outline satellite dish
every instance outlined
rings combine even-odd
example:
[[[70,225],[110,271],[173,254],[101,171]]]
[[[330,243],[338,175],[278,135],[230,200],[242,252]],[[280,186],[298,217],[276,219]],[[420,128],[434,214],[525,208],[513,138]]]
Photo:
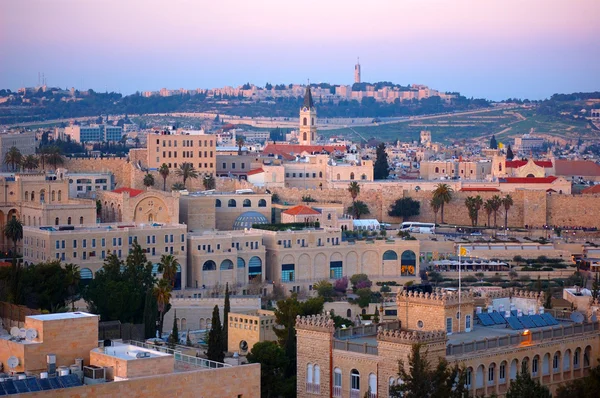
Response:
[[[584,315],[580,312],[573,312],[570,317],[571,320],[576,323],[583,323],[584,319]]]
[[[26,330],[26,340],[30,341],[34,340],[37,336],[37,332],[36,329],[30,328]]]
[[[12,369],[16,368],[19,364],[19,359],[15,356],[10,356],[7,361],[7,365]]]
[[[19,328],[19,337],[23,339],[25,339],[26,338],[26,334],[27,330],[25,328],[21,328],[20,330]]]
[[[13,337],[19,337],[20,331],[21,330],[17,327],[12,327],[10,330],[10,335]]]

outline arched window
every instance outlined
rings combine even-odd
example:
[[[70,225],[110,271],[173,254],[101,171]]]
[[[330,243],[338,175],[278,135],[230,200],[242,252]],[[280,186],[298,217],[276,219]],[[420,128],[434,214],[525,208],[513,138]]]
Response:
[[[313,382],[313,377],[314,369],[312,364],[310,363],[307,364],[306,381],[308,384],[312,384]]]
[[[335,368],[334,370],[333,385],[333,395],[337,397],[341,397],[342,393],[342,372],[340,368]]]
[[[220,208],[221,206],[221,201],[220,199],[216,199],[215,203],[215,207]]]
[[[31,201],[34,201],[35,199],[35,192],[32,191],[31,194]]]
[[[387,250],[383,255],[383,260],[397,260],[398,258],[398,256],[396,252],[392,250]]]
[[[313,125],[314,127],[315,123],[314,118],[315,117],[311,118],[311,125]]]
[[[212,271],[216,270],[216,263],[213,261],[211,260],[207,260],[203,265],[202,271]]]
[[[187,322],[186,318],[182,318],[181,321],[181,330],[186,330],[187,328]]]
[[[40,193],[40,201],[43,202],[45,201],[45,190],[41,190]]]
[[[372,374],[369,374],[369,385],[370,393],[373,395],[371,396],[376,396],[377,394],[377,377],[374,373],[370,373]]]
[[[236,205],[236,201],[233,199],[229,199],[228,203],[228,207],[233,208],[235,208],[237,204]]]
[[[322,178],[323,176],[323,174],[320,170],[319,174],[319,178]]]
[[[80,277],[81,283],[85,285],[86,286],[90,283],[93,278],[93,274],[91,270],[88,268],[84,268],[80,270]]]
[[[56,192],[53,190],[51,193],[51,200],[54,201],[55,201],[55,196]]]
[[[439,167],[435,167],[435,173],[439,173]]]
[[[553,357],[553,366],[552,368],[554,373],[558,372],[559,370],[560,357],[559,353],[555,353]]]
[[[338,172],[337,176],[337,180],[338,180],[342,179],[340,177],[340,175]]]
[[[351,309],[347,309],[347,317],[349,320],[352,316],[352,312]]]
[[[358,391],[360,390],[360,374],[358,370],[354,369],[352,369],[351,372],[351,390]]]
[[[499,163],[499,171],[502,171],[502,165],[503,164]]]
[[[223,260],[220,266],[220,270],[230,270],[234,268],[232,260],[226,259],[224,260]]]
[[[416,256],[413,250],[407,250],[402,253],[401,258],[401,276],[412,276],[416,275]]]
[[[57,216],[55,219],[55,225],[58,226],[59,224],[59,219]]]
[[[313,377],[314,383],[317,386],[321,385],[320,384],[320,367],[319,365],[315,365],[314,368],[314,379]]]
[[[84,218],[82,217],[80,217],[79,222],[80,225],[83,225],[84,221]]]
[[[267,205],[267,203],[265,199],[260,199],[258,202],[258,207],[266,207]]]
[[[307,119],[305,116],[303,119],[303,125],[305,125],[306,127],[307,123]]]
[[[330,220],[332,219],[332,216],[330,212],[327,216],[327,219]]]
[[[29,199],[29,193],[30,192],[26,191],[24,197],[25,195],[25,201],[28,201]]]
[[[71,225],[72,219],[73,218],[69,217],[68,216],[67,225]]]
[[[354,180],[355,176],[353,172],[351,172],[350,176],[350,180]]]
[[[245,262],[243,258],[239,257],[237,259],[237,268],[245,268]]]
[[[244,199],[243,203],[243,207],[251,207],[251,201],[248,199]]]
[[[58,201],[61,201],[62,196],[62,192],[60,189],[58,192]]]
[[[307,134],[305,131],[303,134],[303,140],[306,141],[307,139]]]
[[[261,258],[257,256],[254,256],[249,260],[248,265],[248,272],[249,280],[251,280],[257,277],[261,278],[262,272],[262,262]]]
[[[367,178],[366,174],[362,174],[361,179],[362,180],[366,180]]]

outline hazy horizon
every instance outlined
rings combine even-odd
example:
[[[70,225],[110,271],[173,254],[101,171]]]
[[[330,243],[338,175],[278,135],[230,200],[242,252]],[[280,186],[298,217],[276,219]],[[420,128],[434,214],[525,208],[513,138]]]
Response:
[[[509,98],[544,99],[555,93],[600,90],[600,46],[598,42],[600,7],[599,0],[527,0],[454,1],[408,0],[400,2],[373,0],[368,4],[357,0],[329,1],[308,0],[298,3],[265,0],[258,2],[222,0],[216,4],[207,1],[113,0],[4,0],[0,5],[0,88],[14,89],[38,84],[38,72],[44,72],[49,86],[115,91],[125,94],[167,88],[210,88],[241,85],[248,82],[258,85],[284,83],[326,82],[334,84],[353,84],[353,66],[358,55],[361,61],[363,82],[390,81],[400,84],[424,84],[441,91],[460,91],[463,95],[498,100]]]

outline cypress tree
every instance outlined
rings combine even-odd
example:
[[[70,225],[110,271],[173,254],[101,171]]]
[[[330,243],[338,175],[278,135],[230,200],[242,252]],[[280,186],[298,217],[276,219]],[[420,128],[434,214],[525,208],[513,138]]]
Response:
[[[174,346],[179,343],[179,335],[178,328],[176,320],[177,320],[176,314],[176,310],[175,309],[174,315],[172,332],[171,333],[168,340],[169,340],[170,345]]]
[[[158,310],[156,300],[153,294],[153,289],[149,288],[147,291],[145,299],[144,308],[144,313],[143,317],[144,321],[144,333],[146,339],[156,337],[156,326],[157,314]]]
[[[228,326],[229,322],[228,322],[230,310],[230,294],[228,286],[228,282],[226,285],[224,304],[224,318],[222,334],[223,344],[223,351],[226,352],[228,351]]]
[[[385,150],[385,143],[382,143],[377,146],[376,151],[376,160],[374,164],[374,180],[386,179],[389,175],[389,171],[388,156]]]
[[[513,160],[514,158],[514,154],[512,150],[511,145],[509,144],[507,149],[506,158],[508,160]]]
[[[211,328],[209,332],[208,339],[208,350],[206,351],[207,359],[218,362],[223,362],[224,358],[222,332],[222,328],[220,320],[219,309],[217,305],[214,306],[212,317],[212,323]]]
[[[490,142],[490,149],[498,149],[498,145],[497,141],[495,137],[495,135],[492,135]]]

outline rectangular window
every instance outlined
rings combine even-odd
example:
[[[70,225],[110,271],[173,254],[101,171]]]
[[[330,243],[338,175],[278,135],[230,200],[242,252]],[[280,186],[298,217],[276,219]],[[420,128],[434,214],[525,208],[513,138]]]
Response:
[[[82,247],[85,248],[87,247],[87,239],[83,239],[82,242]]]
[[[118,251],[118,257],[121,258],[122,256],[122,251],[120,248]]]
[[[122,238],[119,237],[118,240],[118,245],[121,246],[122,246]]]
[[[282,282],[293,282],[294,280],[294,275],[295,265],[293,264],[282,264],[282,274],[281,278]]]
[[[156,236],[154,235],[152,235],[152,243],[155,244],[156,242]]]
[[[75,260],[77,257],[77,252],[73,252],[73,256],[72,256]]]
[[[66,246],[65,241],[66,240],[62,240],[61,243],[61,248],[64,249],[65,249]]]
[[[73,247],[74,249],[77,248],[77,240],[73,240]]]
[[[130,245],[134,244],[133,243],[133,236],[129,236],[128,239],[129,246]]]
[[[165,239],[165,243],[168,243],[169,242],[168,235],[165,235],[164,237]]]
[[[106,241],[105,243],[105,238],[101,238],[101,246],[104,247],[105,247],[105,245]]]
[[[117,238],[113,238],[112,241],[113,248],[115,246],[117,246]]]
[[[96,239],[94,238],[91,240],[92,248],[95,248],[96,246]]]
[[[152,247],[152,248],[151,252],[153,256],[157,254],[156,253],[155,247]]]
[[[65,261],[65,253],[63,253],[65,252],[61,253],[61,260],[64,261]]]
[[[505,380],[505,370],[506,366],[505,364],[501,364],[499,370],[499,379],[501,380]]]
[[[181,242],[182,244],[185,240],[185,234],[181,234]]]
[[[532,362],[532,374],[535,376],[537,376],[538,370],[538,358],[534,358]]]
[[[330,279],[338,279],[342,278],[343,266],[343,265],[342,261],[331,261],[330,264]]]
[[[466,315],[465,322],[465,324],[466,330],[470,330],[471,326],[471,315]]]
[[[446,318],[446,328],[447,334],[451,334],[452,332],[452,319],[453,318],[450,317]]]
[[[147,236],[147,244],[150,244],[151,242],[151,237],[149,236]]]
[[[82,259],[85,260],[87,259],[87,252],[84,251],[82,254]]]
[[[101,258],[104,259],[105,259],[106,254],[104,250],[102,250],[101,253]]]
[[[489,367],[488,370],[488,382],[493,382],[494,380],[494,373],[495,367]]]
[[[173,243],[174,241],[174,235],[171,234],[169,238],[170,238],[170,243]]]

